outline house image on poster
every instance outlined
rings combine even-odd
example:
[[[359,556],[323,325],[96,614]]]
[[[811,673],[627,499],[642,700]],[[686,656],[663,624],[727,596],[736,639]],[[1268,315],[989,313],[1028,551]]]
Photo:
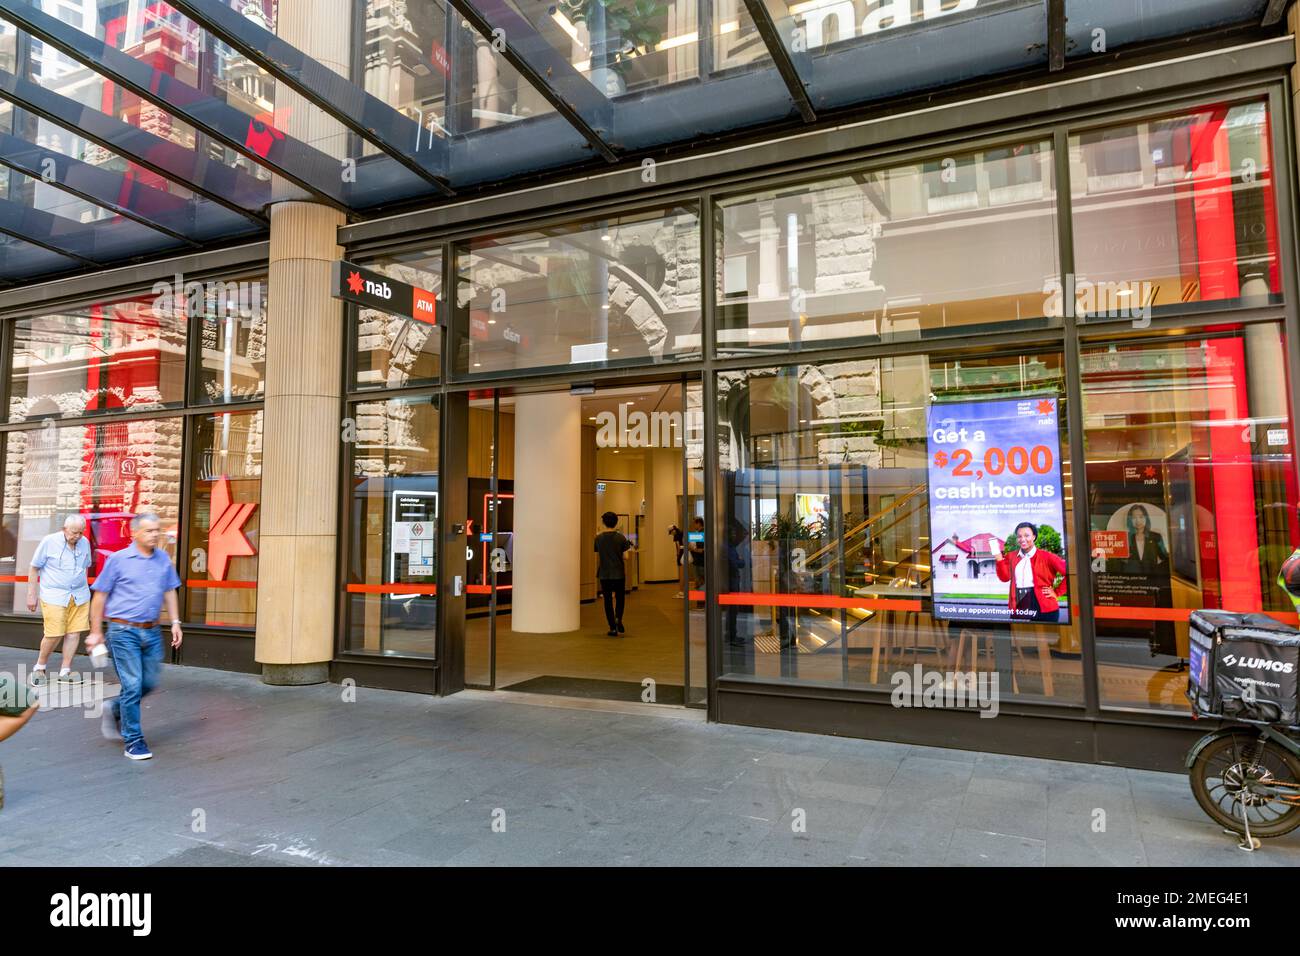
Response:
[[[932,549],[932,572],[936,577],[950,581],[954,579],[973,580],[996,579],[996,565],[1003,552],[1004,541],[993,534],[985,532],[974,535],[962,541],[955,533]]]

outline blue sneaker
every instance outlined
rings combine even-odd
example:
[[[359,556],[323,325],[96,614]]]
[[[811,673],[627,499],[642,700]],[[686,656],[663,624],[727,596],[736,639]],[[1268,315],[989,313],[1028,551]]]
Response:
[[[146,760],[152,758],[153,754],[143,740],[139,740],[125,748],[124,753],[127,758],[134,760]]]

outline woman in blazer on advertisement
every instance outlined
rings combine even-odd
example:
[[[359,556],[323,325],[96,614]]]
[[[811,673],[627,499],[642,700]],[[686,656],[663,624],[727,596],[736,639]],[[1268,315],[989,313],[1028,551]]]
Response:
[[[1059,597],[1065,594],[1067,585],[1066,564],[1061,557],[1036,547],[1037,527],[1029,522],[1020,522],[1015,530],[1018,549],[998,560],[996,569],[1000,581],[1011,582],[1008,599],[1012,621],[1055,623],[1059,620]]]

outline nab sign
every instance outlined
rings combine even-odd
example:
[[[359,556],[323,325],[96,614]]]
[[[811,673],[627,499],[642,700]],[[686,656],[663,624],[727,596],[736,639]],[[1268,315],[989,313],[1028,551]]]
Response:
[[[435,293],[401,282],[383,274],[363,268],[343,260],[332,263],[332,293],[334,297],[357,303],[362,306],[421,321],[434,325],[438,324],[437,299]]]

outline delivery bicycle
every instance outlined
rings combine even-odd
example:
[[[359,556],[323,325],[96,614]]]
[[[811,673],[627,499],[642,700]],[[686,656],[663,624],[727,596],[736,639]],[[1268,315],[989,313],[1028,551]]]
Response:
[[[1204,812],[1226,831],[1242,837],[1242,849],[1259,849],[1261,839],[1280,837],[1300,827],[1300,743],[1285,731],[1267,725],[1255,726],[1228,726],[1207,734],[1190,751],[1186,761],[1194,797]]]
[[[1195,717],[1219,718],[1229,723],[1207,734],[1193,746],[1186,759],[1192,791],[1201,809],[1227,832],[1239,835],[1242,850],[1258,850],[1261,839],[1280,837],[1300,827],[1300,695],[1300,632],[1262,614],[1236,614],[1220,611],[1197,611],[1191,615],[1188,696]]]

